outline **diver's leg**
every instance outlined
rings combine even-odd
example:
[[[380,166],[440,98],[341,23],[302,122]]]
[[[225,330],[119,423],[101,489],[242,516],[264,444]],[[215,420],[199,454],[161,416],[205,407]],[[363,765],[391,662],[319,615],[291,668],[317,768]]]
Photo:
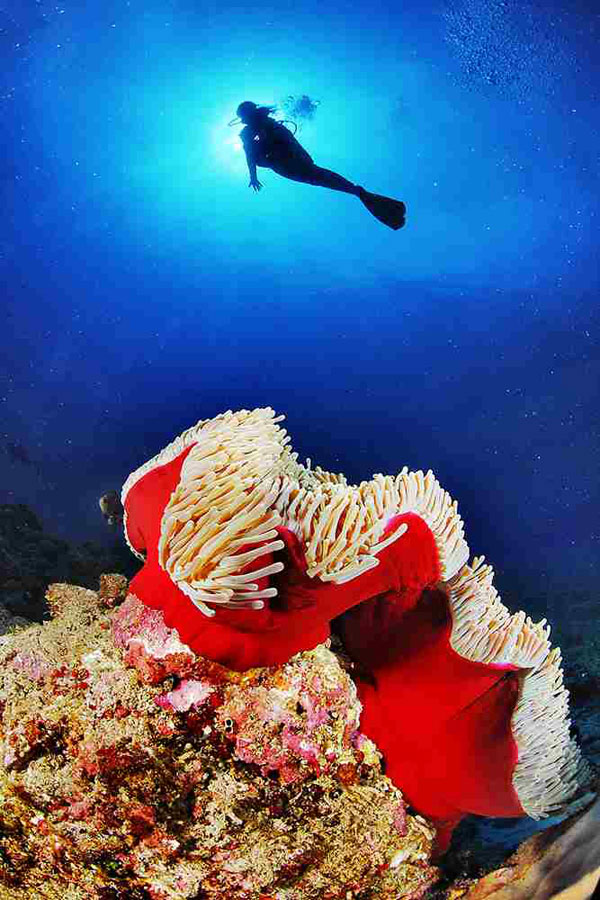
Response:
[[[286,159],[270,161],[270,168],[277,173],[288,179],[323,187],[357,196],[373,216],[386,225],[394,230],[402,228],[405,223],[406,206],[403,202],[390,198],[370,193],[361,186],[354,184],[336,173],[309,163]]]
[[[308,172],[309,176],[308,183],[359,196],[361,188],[333,171],[313,165]]]
[[[359,197],[363,189],[334,172],[314,165],[290,161],[271,162],[271,168],[277,173],[289,179],[354,195]]]
[[[307,179],[308,183],[355,195],[360,198],[364,206],[381,222],[394,230],[402,228],[405,223],[406,206],[403,202],[390,198],[370,193],[361,186],[353,184],[336,173],[313,165],[309,171]]]

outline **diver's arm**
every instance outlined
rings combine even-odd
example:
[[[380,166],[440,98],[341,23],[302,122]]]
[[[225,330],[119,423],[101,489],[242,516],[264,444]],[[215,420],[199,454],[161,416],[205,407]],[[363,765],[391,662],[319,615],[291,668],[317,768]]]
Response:
[[[250,154],[246,150],[246,156],[250,177],[249,186],[253,188],[255,191],[259,191],[261,189],[262,185],[258,179],[257,175],[257,171],[256,164]]]
[[[253,180],[257,180],[257,169],[256,164],[248,152],[246,152],[246,157],[251,183]]]
[[[253,188],[257,192],[262,186],[258,179],[257,174],[256,162],[255,162],[253,150],[254,150],[253,141],[248,139],[245,135],[242,135],[242,140],[246,157],[250,178],[249,186]]]

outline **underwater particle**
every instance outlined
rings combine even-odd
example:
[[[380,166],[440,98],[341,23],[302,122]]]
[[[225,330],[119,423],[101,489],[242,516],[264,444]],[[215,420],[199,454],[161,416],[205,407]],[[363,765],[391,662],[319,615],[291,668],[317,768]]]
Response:
[[[561,27],[560,14],[541,7],[533,0],[447,0],[443,14],[445,39],[459,65],[458,79],[463,86],[477,90],[491,90],[501,95],[524,101],[542,95],[551,95],[567,72],[575,67],[576,61],[566,38],[566,27]]]
[[[542,818],[565,807],[589,773],[569,729],[568,694],[563,685],[560,650],[551,649],[547,622],[534,623],[523,611],[510,615],[493,585],[493,570],[479,557],[468,565],[469,551],[457,505],[430,473],[402,471],[396,476],[377,475],[355,487],[342,476],[300,464],[272,408],[229,412],[194,425],[128,477],[123,489],[127,539],[134,552],[146,555],[145,566],[130,584],[131,598],[164,621],[194,653],[240,672],[259,666],[283,665],[296,653],[310,650],[328,639],[333,619],[349,656],[357,666],[364,732],[384,751],[388,775],[405,793],[414,809],[436,823],[438,849],[445,849],[455,826],[465,814]],[[237,751],[256,764],[251,731]],[[245,727],[229,709],[230,736],[236,740]],[[352,769],[341,769],[349,784]]]

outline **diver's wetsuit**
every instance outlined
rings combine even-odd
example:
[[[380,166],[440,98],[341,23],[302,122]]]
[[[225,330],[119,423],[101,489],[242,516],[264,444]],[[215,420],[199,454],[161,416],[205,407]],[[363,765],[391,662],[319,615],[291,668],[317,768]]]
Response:
[[[334,172],[317,166],[310,155],[283,124],[265,116],[254,126],[247,125],[242,131],[240,135],[248,161],[258,166],[270,168],[278,174],[289,179],[360,196],[361,188]]]

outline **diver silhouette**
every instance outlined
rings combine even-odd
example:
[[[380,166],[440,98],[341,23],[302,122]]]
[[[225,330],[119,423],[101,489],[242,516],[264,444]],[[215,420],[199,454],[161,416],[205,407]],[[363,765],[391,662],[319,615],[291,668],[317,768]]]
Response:
[[[249,186],[258,192],[263,187],[257,176],[257,167],[265,167],[288,179],[327,188],[357,196],[373,216],[392,229],[399,230],[405,223],[405,204],[400,201],[369,192],[334,172],[316,165],[309,154],[284,124],[269,117],[276,107],[259,106],[251,101],[245,101],[237,107],[237,117],[245,125],[240,134],[246,156],[250,177]],[[231,120],[233,125],[238,120]]]

